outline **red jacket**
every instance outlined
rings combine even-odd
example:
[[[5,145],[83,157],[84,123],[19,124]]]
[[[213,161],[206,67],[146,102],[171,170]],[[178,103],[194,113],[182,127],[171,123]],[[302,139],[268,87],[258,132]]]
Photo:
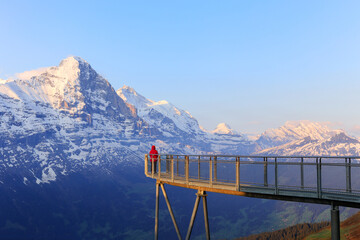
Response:
[[[158,159],[158,152],[155,148],[155,146],[152,146],[152,148],[150,152],[149,153],[150,157],[150,161],[152,162],[156,162]]]

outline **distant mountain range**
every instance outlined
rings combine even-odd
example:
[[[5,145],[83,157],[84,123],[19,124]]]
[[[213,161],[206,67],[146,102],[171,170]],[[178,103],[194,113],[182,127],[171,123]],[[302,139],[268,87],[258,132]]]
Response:
[[[360,155],[360,140],[351,137],[341,130],[332,130],[319,123],[307,121],[288,122],[280,128],[267,130],[254,140],[250,140],[245,134],[238,133],[224,123],[219,124],[214,131],[205,131],[190,113],[178,108],[165,100],[156,102],[146,98],[127,86],[115,91],[108,81],[101,76],[84,60],[78,57],[67,57],[57,66],[22,73],[15,79],[1,80],[0,85],[0,162],[3,170],[10,167],[25,167],[27,181],[33,180],[39,183],[55,180],[57,175],[72,171],[78,167],[95,166],[103,166],[122,163],[140,164],[143,154],[147,152],[151,144],[157,145],[162,152],[172,152],[188,154],[250,154],[273,155]]]

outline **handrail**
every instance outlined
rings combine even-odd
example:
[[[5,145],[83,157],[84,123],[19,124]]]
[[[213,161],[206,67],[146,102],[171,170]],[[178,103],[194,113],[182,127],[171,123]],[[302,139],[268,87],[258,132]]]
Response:
[[[160,154],[162,155],[185,156],[190,156],[188,157],[194,156],[199,157],[197,156],[206,157],[238,157],[245,158],[243,157],[256,158],[265,158],[263,157],[270,158],[316,158],[327,158],[342,159],[347,158],[356,159],[360,159],[360,156],[336,156],[316,155],[307,155],[305,156],[301,155],[297,156],[277,155],[226,155],[208,154],[202,155],[186,154],[182,154],[164,153]]]

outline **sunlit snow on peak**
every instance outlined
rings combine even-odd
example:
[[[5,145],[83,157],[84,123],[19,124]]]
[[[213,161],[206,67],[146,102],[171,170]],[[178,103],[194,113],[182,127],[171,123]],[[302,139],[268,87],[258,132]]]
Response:
[[[153,102],[152,106],[153,105],[163,105],[170,104],[165,100],[161,100],[157,102]]]
[[[39,68],[39,69],[28,71],[22,72],[24,73],[19,73],[15,74],[15,77],[18,79],[25,80],[29,80],[33,77],[39,76],[44,73],[49,69],[47,68]]]
[[[221,123],[217,125],[216,129],[212,131],[212,133],[221,134],[228,134],[233,135],[237,134],[236,131],[232,130],[230,126],[225,123]]]
[[[83,64],[88,64],[85,60],[80,57],[76,56],[70,56],[66,58],[61,61],[59,66],[66,65],[79,65],[80,63]]]

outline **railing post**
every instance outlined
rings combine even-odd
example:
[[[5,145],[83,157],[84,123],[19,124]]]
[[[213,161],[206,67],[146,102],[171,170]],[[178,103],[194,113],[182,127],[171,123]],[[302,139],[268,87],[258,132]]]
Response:
[[[346,190],[347,192],[351,192],[352,191],[351,188],[351,158],[345,158],[346,174]]]
[[[348,176],[349,174],[349,192],[352,192],[351,181],[351,158],[347,159],[349,160],[349,165],[348,169],[349,173]]]
[[[275,156],[275,194],[277,195],[279,193],[278,184],[278,168],[277,159]]]
[[[189,156],[185,156],[185,172],[186,184],[190,183],[189,182]]]
[[[318,198],[321,198],[322,194],[321,192],[322,190],[321,172],[321,158],[316,158],[317,174],[317,190]]]
[[[267,157],[264,157],[264,186],[266,186],[267,188],[268,184],[268,169],[267,171],[268,167],[268,161]]]
[[[162,178],[161,177],[161,156],[159,153],[158,158],[158,179]]]
[[[145,170],[145,175],[148,176],[148,154],[145,154],[145,167],[144,172]]]
[[[209,164],[209,183],[212,188],[213,183],[212,174],[212,157],[210,157]]]
[[[304,160],[303,156],[301,159],[301,166],[300,164],[301,170],[300,169],[301,173],[301,188],[304,189],[304,171],[303,167],[305,166],[303,166]]]
[[[173,155],[169,156],[171,157],[171,179],[173,183],[174,181],[174,160]]]
[[[200,169],[200,156],[198,156],[198,180],[200,180],[200,172],[201,174]]]
[[[168,155],[166,155],[166,173],[169,173],[170,171],[170,156]]]
[[[217,179],[217,158],[215,155],[214,160],[214,180],[216,183]]]
[[[236,189],[235,187],[236,191],[240,191],[240,157],[236,157]]]
[[[179,176],[179,157],[177,154],[176,166],[177,172],[177,176]]]

